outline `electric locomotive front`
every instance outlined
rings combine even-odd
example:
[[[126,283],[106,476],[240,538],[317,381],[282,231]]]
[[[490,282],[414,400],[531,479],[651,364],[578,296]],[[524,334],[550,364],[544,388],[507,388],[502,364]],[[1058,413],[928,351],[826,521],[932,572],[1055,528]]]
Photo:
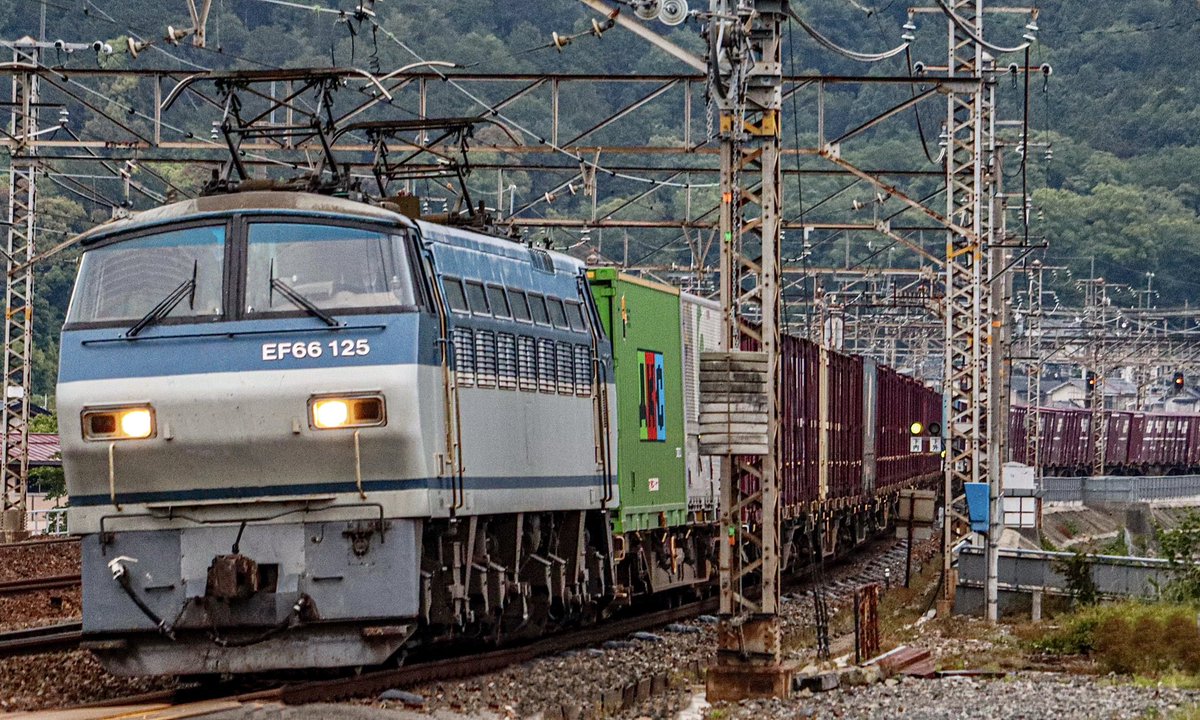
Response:
[[[96,229],[83,237],[84,254],[62,339],[58,398],[72,531],[82,536],[84,644],[96,651],[108,669],[119,674],[225,672],[377,664],[396,652],[412,632],[419,610],[421,522],[453,492],[436,462],[445,410],[430,267],[412,222],[390,211],[346,200],[296,193],[250,193],[180,202]]]

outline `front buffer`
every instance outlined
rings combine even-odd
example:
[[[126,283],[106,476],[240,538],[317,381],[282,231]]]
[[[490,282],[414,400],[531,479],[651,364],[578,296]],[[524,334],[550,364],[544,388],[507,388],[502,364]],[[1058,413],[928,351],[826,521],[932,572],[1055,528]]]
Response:
[[[415,629],[419,606],[420,520],[297,522],[289,524],[236,524],[176,529],[89,534],[81,539],[85,614],[83,647],[92,650],[111,673],[125,676],[173,674],[244,673],[270,670],[344,667],[381,664],[398,651]]]

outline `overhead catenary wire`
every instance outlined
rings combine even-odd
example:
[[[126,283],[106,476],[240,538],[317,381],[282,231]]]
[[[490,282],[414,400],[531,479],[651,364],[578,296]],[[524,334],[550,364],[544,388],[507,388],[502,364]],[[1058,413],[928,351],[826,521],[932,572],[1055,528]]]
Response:
[[[1003,47],[986,41],[976,33],[975,29],[966,21],[957,15],[951,7],[943,0],[935,0],[942,12],[955,26],[961,32],[973,42],[997,54],[1013,53],[1023,51],[1032,44],[1027,41],[1017,46],[1011,47]]]
[[[614,178],[645,184],[679,188],[695,188],[718,187],[720,183],[681,183],[650,179],[608,169],[596,161],[586,158],[559,145],[531,130],[500,111],[435,66],[430,66],[432,71],[449,85],[481,107],[491,116],[500,120],[545,147],[570,158],[582,166]],[[373,28],[419,62],[426,63],[430,62],[373,17],[364,15],[358,19],[370,23]],[[316,5],[306,6],[286,0],[256,0],[257,2],[283,6],[342,16],[347,16],[345,11]]]
[[[867,53],[859,52],[842,47],[823,35],[799,16],[794,9],[789,8],[788,13],[792,20],[796,23],[819,44],[827,49],[850,59],[862,62],[879,62],[896,56],[908,49],[911,44],[907,41],[896,47],[880,53]]]

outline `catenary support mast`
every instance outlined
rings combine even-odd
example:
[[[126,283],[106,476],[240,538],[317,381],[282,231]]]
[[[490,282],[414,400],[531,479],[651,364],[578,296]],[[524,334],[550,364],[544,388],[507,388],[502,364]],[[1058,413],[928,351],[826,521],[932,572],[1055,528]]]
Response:
[[[5,401],[2,412],[3,435],[3,511],[0,515],[0,526],[6,541],[21,539],[26,535],[27,484],[29,463],[28,444],[29,401],[31,391],[33,290],[33,272],[30,263],[34,254],[34,226],[37,170],[34,139],[38,131],[38,76],[32,72],[16,72],[11,77],[11,114],[10,133],[18,144],[11,155],[9,178],[7,221],[9,225],[6,246],[6,277],[3,368]],[[13,43],[13,63],[36,67],[40,53],[39,43],[28,37]]]
[[[729,352],[726,366],[731,389],[739,386],[745,370],[760,369],[765,426],[755,425],[755,438],[738,438],[731,423],[724,451],[721,499],[720,616],[717,665],[708,672],[708,700],[788,694],[791,678],[782,664],[780,620],[780,488],[776,454],[780,411],[776,386],[779,374],[781,205],[780,114],[782,99],[781,27],[787,16],[787,0],[712,0],[708,27],[710,87],[719,111],[721,172],[720,239],[721,247],[721,297]],[[737,393],[732,390],[726,395],[729,424],[736,415]],[[757,353],[737,352],[747,340],[757,347]],[[739,449],[739,439],[752,441]]]

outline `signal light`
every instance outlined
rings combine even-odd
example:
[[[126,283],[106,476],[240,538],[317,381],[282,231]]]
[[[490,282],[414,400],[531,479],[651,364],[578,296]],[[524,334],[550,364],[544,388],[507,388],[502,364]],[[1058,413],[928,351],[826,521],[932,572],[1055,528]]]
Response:
[[[917,436],[927,433],[932,437],[940,437],[942,430],[940,422],[932,421],[927,424],[922,423],[920,420],[911,422],[909,429],[912,436]]]
[[[1089,388],[1093,388],[1096,386],[1098,378],[1095,372],[1088,371],[1086,377],[1086,382]]]
[[[1181,372],[1178,371],[1174,373],[1173,380],[1173,385],[1176,392],[1179,392],[1183,390],[1185,386],[1185,375]]]

